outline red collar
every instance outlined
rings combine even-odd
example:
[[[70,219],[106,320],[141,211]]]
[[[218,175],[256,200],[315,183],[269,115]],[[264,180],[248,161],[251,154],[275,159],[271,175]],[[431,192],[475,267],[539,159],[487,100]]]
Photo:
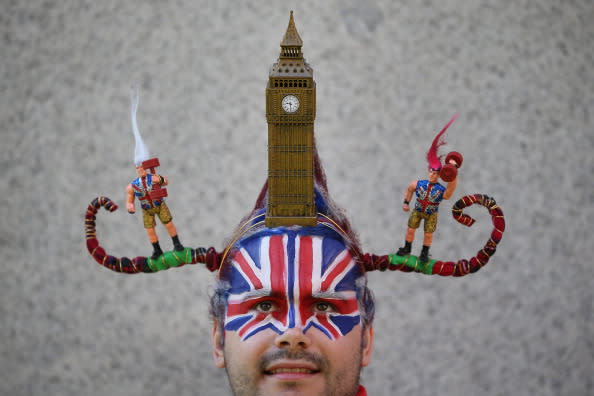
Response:
[[[362,385],[359,385],[358,392],[356,395],[357,396],[367,396],[367,393],[365,389]]]

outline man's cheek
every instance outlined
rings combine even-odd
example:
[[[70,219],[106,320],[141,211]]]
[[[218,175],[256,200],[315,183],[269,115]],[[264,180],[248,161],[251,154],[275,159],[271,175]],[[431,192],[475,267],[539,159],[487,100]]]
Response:
[[[336,340],[350,333],[355,327],[361,323],[360,316],[358,315],[353,316],[345,315],[335,315],[331,316],[326,314],[316,314],[311,322],[306,327],[306,331],[310,331],[314,328],[320,331],[331,340]]]

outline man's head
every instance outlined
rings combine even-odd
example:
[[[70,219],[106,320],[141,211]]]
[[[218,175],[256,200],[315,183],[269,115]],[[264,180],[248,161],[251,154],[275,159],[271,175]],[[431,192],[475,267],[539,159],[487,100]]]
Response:
[[[429,182],[433,183],[437,183],[439,179],[440,172],[440,168],[435,168],[429,167],[428,172],[428,178]]]
[[[216,366],[226,368],[233,391],[237,396],[254,395],[356,395],[361,368],[370,362],[373,340],[372,324],[374,309],[373,297],[367,287],[365,274],[344,237],[332,228],[320,223],[317,227],[287,227],[259,230],[236,243],[220,273],[217,289],[211,300],[211,314],[213,318],[213,352]]]
[[[136,172],[139,177],[143,177],[146,176],[147,173],[145,168],[144,168],[140,165],[136,165]]]

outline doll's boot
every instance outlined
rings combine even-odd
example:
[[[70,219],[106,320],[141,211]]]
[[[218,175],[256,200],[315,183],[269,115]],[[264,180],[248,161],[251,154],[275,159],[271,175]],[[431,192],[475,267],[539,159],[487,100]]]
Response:
[[[179,239],[178,235],[176,235],[172,237],[172,239],[174,246],[174,250],[177,251],[182,251],[184,250],[184,246],[181,243]]]
[[[162,255],[163,253],[163,252],[158,241],[153,243],[152,242],[153,248],[153,252],[151,256],[152,259],[156,259]]]
[[[405,245],[404,247],[400,247],[396,254],[400,256],[405,256],[410,254],[411,253],[412,243],[407,241],[405,241]]]
[[[421,253],[419,257],[419,259],[420,263],[425,264],[429,259],[429,250],[430,246],[427,246],[423,245]]]

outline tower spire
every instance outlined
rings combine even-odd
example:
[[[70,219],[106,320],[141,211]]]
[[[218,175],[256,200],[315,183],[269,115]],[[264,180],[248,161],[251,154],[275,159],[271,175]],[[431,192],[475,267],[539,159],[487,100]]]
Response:
[[[296,28],[294,21],[293,15],[293,11],[291,11],[288,26],[285,34],[280,44],[281,48],[280,58],[301,58],[303,57],[301,49],[303,42]]]
[[[293,12],[291,9],[289,23],[285,34],[281,43],[281,46],[302,46],[303,44],[301,37],[299,35],[294,22]]]

